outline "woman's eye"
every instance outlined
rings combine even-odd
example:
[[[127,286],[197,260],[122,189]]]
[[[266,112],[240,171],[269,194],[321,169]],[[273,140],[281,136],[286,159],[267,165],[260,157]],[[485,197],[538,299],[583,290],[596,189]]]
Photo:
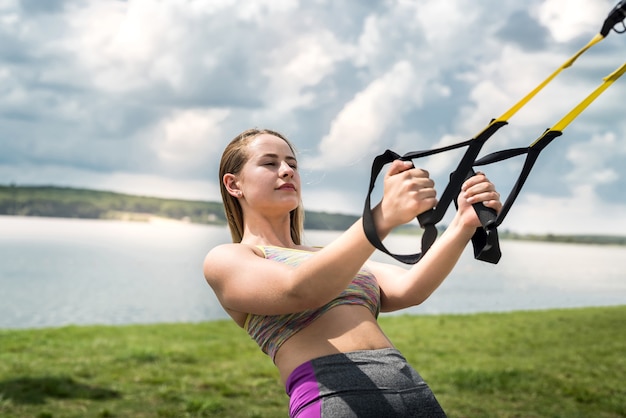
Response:
[[[262,163],[263,166],[274,167],[280,166],[283,163],[281,162],[273,161],[270,161]],[[298,166],[297,163],[287,163],[288,166],[294,170],[297,170]]]

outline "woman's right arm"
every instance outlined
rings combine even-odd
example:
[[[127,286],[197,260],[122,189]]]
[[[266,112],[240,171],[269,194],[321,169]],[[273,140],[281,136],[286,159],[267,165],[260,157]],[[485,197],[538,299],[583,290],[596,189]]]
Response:
[[[330,301],[346,288],[349,283],[373,252],[374,248],[366,238],[361,219],[340,236],[297,267],[293,267],[265,259],[252,247],[241,244],[228,244],[216,247],[207,256],[204,263],[204,275],[224,307],[235,311],[269,315],[290,313],[321,306]],[[412,167],[399,161],[395,161],[385,176],[384,196],[380,204],[373,209],[374,220],[380,237],[386,236],[394,227],[408,222],[418,214],[436,206],[434,185],[427,172]]]

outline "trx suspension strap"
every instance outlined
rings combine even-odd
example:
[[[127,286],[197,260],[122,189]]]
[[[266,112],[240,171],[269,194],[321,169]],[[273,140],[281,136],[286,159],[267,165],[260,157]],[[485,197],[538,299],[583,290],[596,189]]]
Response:
[[[485,142],[512,117],[563,70],[571,66],[583,54],[606,37],[612,28],[618,32],[615,26],[626,18],[626,0],[621,0],[605,20],[602,29],[579,51],[571,57],[535,88],[497,119],[493,119],[480,133],[470,140],[435,149],[411,152],[401,156],[389,149],[375,158],[372,165],[370,182],[363,212],[363,223],[366,236],[373,246],[403,263],[414,264],[425,254],[436,239],[438,234],[436,224],[441,221],[453,200],[458,196],[462,183],[473,174],[474,163]],[[417,219],[424,231],[422,236],[421,253],[401,255],[392,253],[383,245],[375,229],[371,205],[371,197],[377,177],[384,166],[396,159],[407,161],[463,147],[468,148],[452,175],[440,198],[436,207],[419,215]],[[497,264],[501,256],[496,228],[494,227],[497,217],[495,212],[479,203],[473,205],[482,224],[482,228],[478,228],[472,240],[476,259]]]
[[[626,72],[626,62],[612,73],[603,79],[603,83],[599,86],[588,96],[583,100],[558,122],[546,131],[528,147],[511,149],[499,151],[489,154],[478,160],[474,164],[474,166],[482,166],[501,161],[520,155],[526,154],[526,159],[519,177],[512,189],[495,221],[487,227],[494,229],[502,223],[520,192],[533,166],[542,150],[556,138],[562,135],[563,130],[581,113],[600,95],[612,84]]]

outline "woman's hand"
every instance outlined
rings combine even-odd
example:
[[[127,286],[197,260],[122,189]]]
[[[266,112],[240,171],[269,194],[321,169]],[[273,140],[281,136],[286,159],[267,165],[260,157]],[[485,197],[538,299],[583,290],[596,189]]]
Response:
[[[410,222],[418,215],[436,206],[437,202],[434,181],[430,179],[428,171],[416,168],[408,161],[395,160],[391,165],[384,179],[384,192],[382,200],[375,210],[378,214],[376,225],[379,232],[388,232],[395,227]]]
[[[372,262],[368,263],[376,276],[381,289],[383,312],[395,311],[419,304],[428,298],[440,285],[457,263],[472,236],[481,224],[472,205],[476,203],[481,203],[499,213],[502,208],[499,195],[494,186],[483,173],[478,173],[464,182],[458,197],[458,209],[454,218],[449,226],[420,260],[409,269],[405,270],[398,266]],[[420,200],[422,204],[429,203],[424,206],[428,209],[436,205],[436,200],[429,198]],[[392,174],[390,178],[396,177]]]
[[[483,203],[483,205],[494,210],[499,213],[502,208],[502,204],[500,200],[500,195],[496,190],[494,185],[487,178],[484,173],[478,172],[463,183],[458,199],[458,205],[457,218],[461,225],[473,228],[480,227],[481,224],[472,205],[476,203]]]

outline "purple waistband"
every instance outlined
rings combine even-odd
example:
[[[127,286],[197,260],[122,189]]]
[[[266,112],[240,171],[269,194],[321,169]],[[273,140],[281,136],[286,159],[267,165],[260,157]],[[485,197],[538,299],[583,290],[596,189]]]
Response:
[[[319,400],[319,388],[316,380],[313,366],[311,362],[306,362],[296,368],[289,376],[286,382],[286,393],[290,397],[289,410],[290,417],[307,418],[317,418],[321,417],[321,400]],[[302,409],[306,407],[306,411]]]

